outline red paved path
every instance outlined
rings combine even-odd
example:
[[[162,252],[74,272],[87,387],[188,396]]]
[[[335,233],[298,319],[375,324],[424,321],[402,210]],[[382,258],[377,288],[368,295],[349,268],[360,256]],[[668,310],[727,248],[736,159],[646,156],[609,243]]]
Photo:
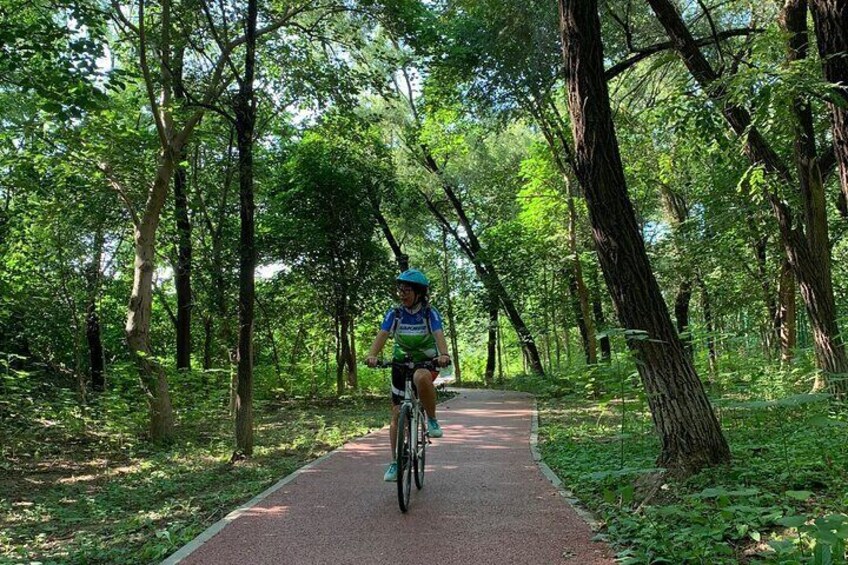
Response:
[[[297,475],[294,479],[253,506],[183,560],[181,564],[354,564],[431,565],[476,563],[495,564],[612,564],[611,551],[600,543],[591,542],[592,531],[548,481],[531,458],[530,441],[533,397],[518,393],[487,391],[461,391],[460,395],[439,406],[439,418],[446,435],[428,447],[426,481],[422,491],[413,491],[409,513],[399,513],[395,484],[381,481],[389,457],[388,434],[386,428],[353,442]]]

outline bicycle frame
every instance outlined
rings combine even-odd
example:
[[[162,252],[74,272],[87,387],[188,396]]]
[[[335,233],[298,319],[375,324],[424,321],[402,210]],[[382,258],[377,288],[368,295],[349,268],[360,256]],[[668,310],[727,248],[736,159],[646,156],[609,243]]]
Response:
[[[419,455],[418,444],[418,431],[419,420],[423,415],[423,408],[420,400],[415,392],[413,384],[413,378],[415,369],[412,368],[406,372],[405,385],[405,393],[399,409],[402,410],[404,406],[410,406],[412,417],[412,428],[416,433],[411,434],[412,443],[411,446],[411,453]]]
[[[415,370],[421,368],[431,370],[435,368],[433,361],[417,362],[408,361],[402,362],[394,361],[377,363],[377,367],[397,367],[403,369],[405,382],[404,396],[398,408],[398,420],[396,450],[396,458],[399,468],[397,483],[399,504],[402,512],[408,511],[411,476],[414,472],[416,486],[419,490],[423,487],[426,444],[430,442],[426,425],[423,406],[415,391],[413,383]],[[403,439],[404,431],[408,431],[408,442]]]
[[[405,387],[404,396],[399,407],[399,412],[405,406],[409,406],[413,416],[412,425],[413,429],[417,429],[423,410],[420,400],[415,392],[413,384],[414,373],[416,369],[423,368],[430,370],[434,369],[436,365],[431,361],[415,363],[411,361],[406,362],[392,361],[378,363],[378,367],[389,367],[396,366],[406,369],[405,378]],[[417,434],[413,434],[412,452],[418,454],[418,441]]]

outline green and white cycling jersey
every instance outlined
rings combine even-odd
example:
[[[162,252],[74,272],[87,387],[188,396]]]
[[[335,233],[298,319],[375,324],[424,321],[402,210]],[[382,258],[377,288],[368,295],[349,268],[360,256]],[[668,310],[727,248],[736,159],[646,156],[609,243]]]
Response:
[[[404,306],[389,309],[380,328],[390,333],[394,330],[393,360],[403,360],[408,356],[415,362],[426,361],[437,356],[438,352],[433,332],[443,329],[442,320],[437,310],[431,306],[420,308],[415,313],[409,312]],[[429,330],[426,318],[425,314],[429,314]],[[398,317],[396,327],[394,320]]]

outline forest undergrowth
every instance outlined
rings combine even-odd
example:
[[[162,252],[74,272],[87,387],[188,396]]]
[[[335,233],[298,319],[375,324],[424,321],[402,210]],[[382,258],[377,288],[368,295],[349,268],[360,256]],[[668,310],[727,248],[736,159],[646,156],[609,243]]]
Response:
[[[812,564],[845,563],[848,534],[848,448],[844,437],[848,422],[848,405],[826,394],[810,394],[812,370],[801,366],[789,371],[763,365],[761,360],[740,357],[723,361],[724,369],[705,383],[734,456],[730,465],[709,469],[680,482],[672,479],[654,465],[660,447],[652,428],[650,413],[633,367],[613,364],[591,368],[588,381],[584,374],[562,374],[543,383],[529,378],[515,384],[538,393],[540,400],[540,446],[544,459],[582,503],[595,514],[601,524],[600,535],[613,544],[622,563],[630,565],[645,563],[808,563]]]
[[[73,390],[49,385],[37,375],[6,373],[0,403],[0,434],[3,438],[0,465],[0,563],[84,564],[99,563],[157,563],[202,532],[205,528],[291,472],[348,441],[385,425],[389,416],[385,395],[366,391],[342,397],[284,399],[271,393],[256,400],[256,444],[253,457],[233,462],[232,419],[229,415],[226,388],[227,373],[183,373],[171,381],[175,404],[178,409],[178,439],[169,446],[155,446],[145,438],[146,412],[135,382],[126,371],[115,371],[109,390],[81,405]]]
[[[734,455],[731,465],[705,471],[682,482],[668,479],[653,463],[659,451],[648,408],[632,363],[621,361],[557,372],[543,380],[524,375],[507,379],[506,386],[537,393],[540,410],[540,445],[545,460],[601,522],[601,535],[613,544],[622,563],[845,563],[845,541],[848,536],[848,449],[843,437],[848,426],[848,407],[826,394],[808,394],[812,369],[802,362],[792,370],[781,370],[753,358],[727,356],[718,374],[703,379]],[[232,510],[292,471],[355,437],[384,426],[387,420],[386,399],[366,373],[358,393],[342,397],[310,398],[308,393],[286,400],[264,375],[266,394],[257,399],[256,448],[253,458],[232,462],[231,420],[226,401],[226,373],[184,373],[172,380],[175,405],[178,410],[178,440],[170,446],[154,446],[145,439],[146,412],[137,399],[137,387],[127,368],[117,371],[108,391],[81,404],[72,389],[52,386],[43,378],[12,371],[5,374],[0,402],[0,431],[3,437],[0,476],[0,563],[154,563],[164,558]]]

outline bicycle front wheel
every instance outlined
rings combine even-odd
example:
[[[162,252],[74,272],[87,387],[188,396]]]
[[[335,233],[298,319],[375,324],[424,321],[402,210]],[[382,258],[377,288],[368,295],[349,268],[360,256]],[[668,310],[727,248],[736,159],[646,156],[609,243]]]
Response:
[[[399,415],[397,433],[396,454],[396,458],[398,469],[397,482],[398,500],[401,512],[406,512],[409,507],[413,463],[412,444],[412,414],[409,406],[403,406]]]
[[[417,434],[417,448],[414,460],[414,476],[416,487],[420,490],[424,485],[424,476],[426,457],[426,450],[428,438],[425,411],[421,409],[418,414],[416,436]]]

